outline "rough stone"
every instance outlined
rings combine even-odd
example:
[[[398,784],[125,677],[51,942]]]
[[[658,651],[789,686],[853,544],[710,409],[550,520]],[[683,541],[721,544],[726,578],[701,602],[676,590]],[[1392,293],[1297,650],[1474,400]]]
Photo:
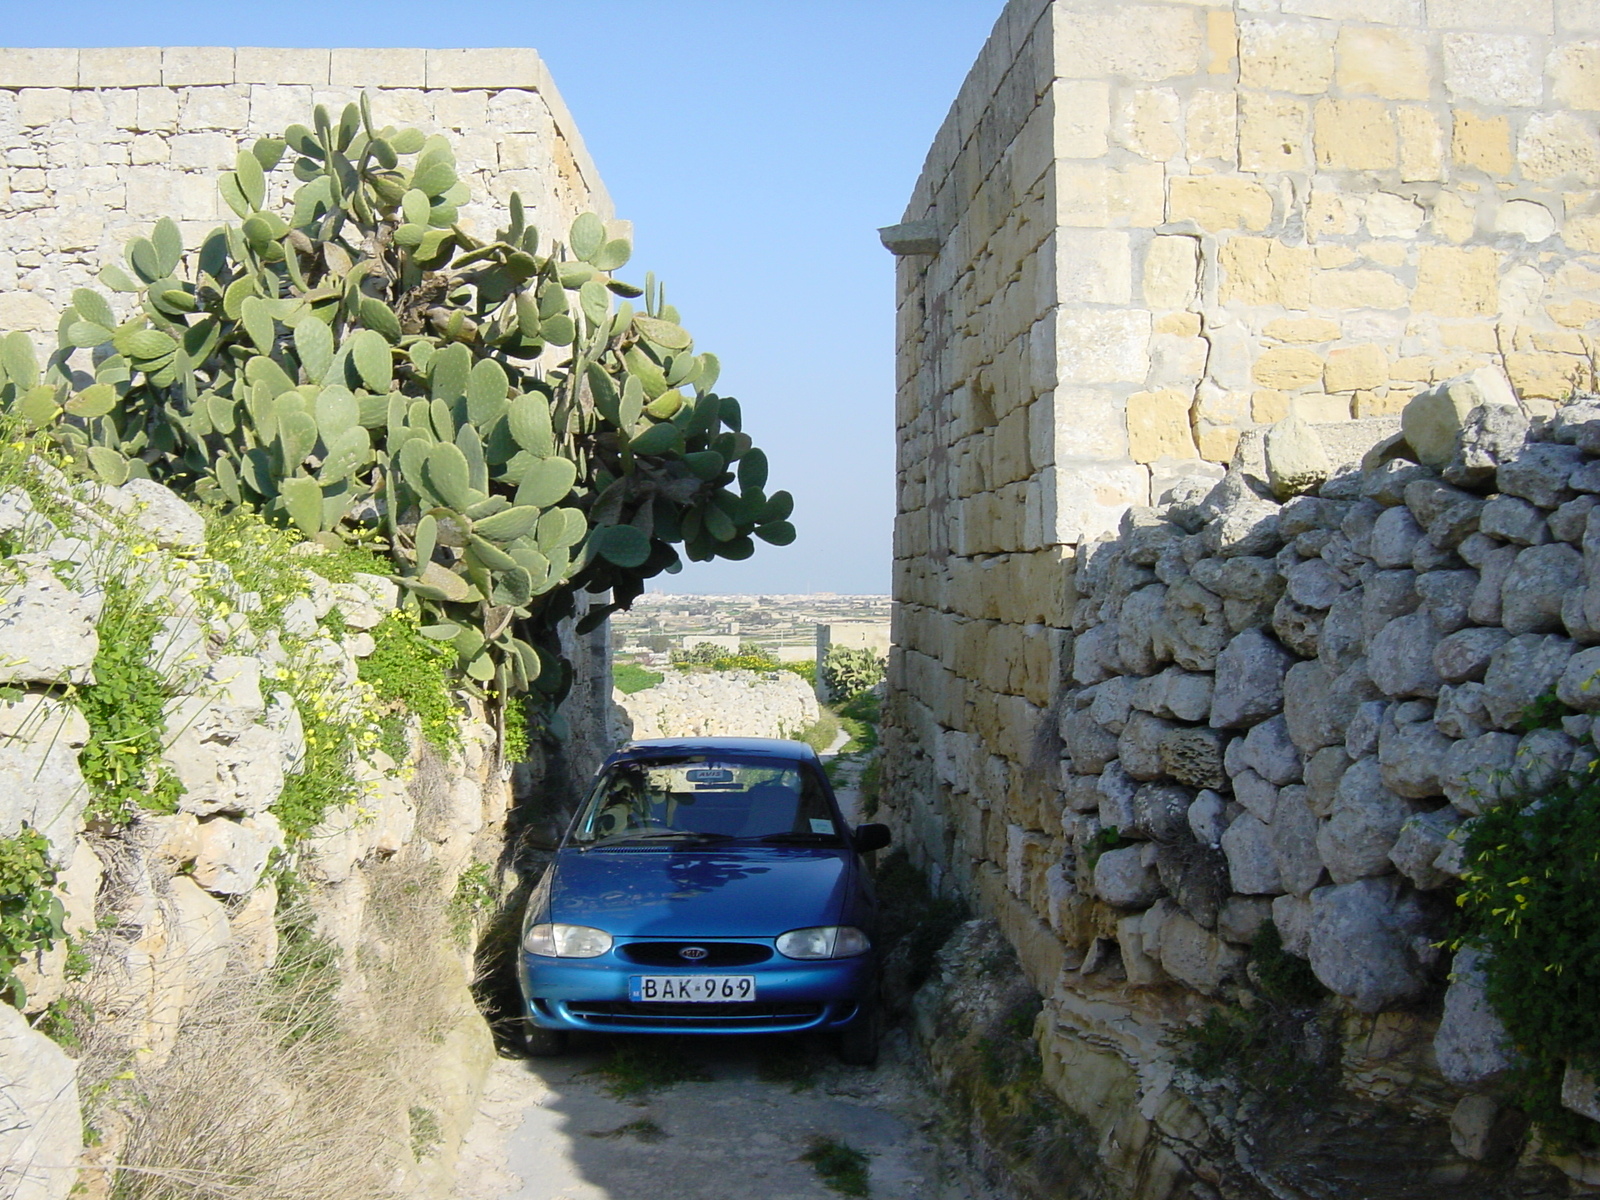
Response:
[[[1311,893],[1308,958],[1319,980],[1333,992],[1348,999],[1360,1012],[1379,1012],[1413,1000],[1425,992],[1428,981],[1414,944],[1416,939],[1408,914],[1399,905],[1397,877],[1366,879],[1317,888]]]
[[[1497,628],[1465,628],[1440,639],[1434,650],[1434,665],[1441,679],[1451,683],[1458,683],[1470,680],[1482,680],[1496,652],[1510,640],[1510,635]]]
[[[1455,549],[1477,530],[1485,502],[1478,496],[1431,478],[1420,478],[1409,481],[1404,488],[1404,502],[1420,525],[1425,529],[1429,540],[1441,548]]]
[[[1419,394],[1406,404],[1401,414],[1402,431],[1422,464],[1442,468],[1456,455],[1459,440],[1470,413],[1481,405],[1488,404],[1516,407],[1515,398],[1503,376],[1497,372],[1486,370],[1467,376],[1457,377]]]
[[[1517,456],[1499,466],[1495,476],[1497,485],[1502,493],[1523,498],[1543,509],[1554,509],[1574,496],[1567,482],[1572,473],[1584,460],[1583,451],[1577,447],[1550,443],[1531,443],[1522,448]]]
[[[1134,822],[1128,832],[1162,842],[1188,841],[1189,833],[1187,814],[1194,795],[1190,789],[1176,785],[1147,783],[1137,789],[1133,799]]]
[[[1259,630],[1250,629],[1238,634],[1217,657],[1210,723],[1215,728],[1232,728],[1250,725],[1281,710],[1283,706],[1283,684],[1285,675],[1294,661],[1293,657],[1275,641]]]
[[[1394,792],[1407,798],[1420,799],[1442,794],[1440,773],[1452,740],[1439,731],[1431,720],[1399,723],[1392,708],[1389,715],[1380,727],[1378,758],[1382,782]]]
[[[1300,781],[1303,766],[1302,755],[1292,740],[1286,719],[1280,715],[1262,722],[1251,729],[1244,739],[1244,760],[1256,773],[1269,782],[1279,786]]]
[[[1373,639],[1392,621],[1415,611],[1421,601],[1416,589],[1416,572],[1408,570],[1384,570],[1371,572],[1365,580],[1362,605],[1362,630],[1366,639],[1369,653]]]
[[[1471,601],[1479,583],[1479,573],[1473,570],[1432,570],[1418,574],[1416,588],[1422,603],[1422,609],[1431,618],[1433,627],[1442,634],[1450,634],[1468,625]]]
[[[1230,892],[1227,868],[1224,856],[1215,848],[1185,842],[1176,844],[1161,844],[1156,851],[1156,867],[1162,886],[1173,902],[1207,929],[1215,928],[1221,905]]]
[[[1384,511],[1373,524],[1370,543],[1370,555],[1377,566],[1385,568],[1409,568],[1417,546],[1424,536],[1424,530],[1407,507],[1397,505]]]
[[[78,754],[89,741],[89,727],[77,710],[68,703],[32,692],[15,701],[0,703],[0,837],[14,837],[25,823],[44,835],[50,843],[52,860],[60,867],[70,863],[79,820],[90,798],[78,763]]]
[[[1059,723],[1064,752],[1077,773],[1085,775],[1097,774],[1118,755],[1118,737],[1100,725],[1087,709],[1065,714]]]
[[[1435,727],[1447,737],[1457,739],[1472,738],[1491,731],[1492,724],[1483,701],[1482,683],[1466,682],[1459,684],[1441,686],[1434,716]]]
[[[1576,652],[1568,661],[1557,685],[1557,698],[1564,704],[1581,712],[1590,713],[1600,712],[1600,646]]]
[[[1272,917],[1272,907],[1275,901],[1266,897],[1229,895],[1219,908],[1216,929],[1218,936],[1231,943],[1248,946],[1253,943],[1263,924]]]
[[[1576,646],[1570,639],[1556,635],[1541,636],[1528,633],[1513,637],[1495,650],[1483,678],[1485,705],[1495,724],[1501,728],[1511,728],[1530,705],[1556,687]]]
[[[1561,617],[1564,599],[1574,590],[1584,586],[1583,556],[1565,542],[1546,545],[1531,546],[1518,553],[1502,584],[1501,625],[1512,635],[1554,632],[1565,629]]]
[[[1232,783],[1235,800],[1244,808],[1264,822],[1271,822],[1279,790],[1252,770],[1247,769],[1232,777]]]
[[[1524,546],[1541,545],[1551,539],[1544,512],[1528,501],[1508,495],[1490,497],[1480,512],[1479,530],[1486,534]]]
[[[1154,902],[1162,894],[1158,875],[1153,865],[1145,865],[1143,848],[1138,845],[1107,851],[1101,854],[1094,867],[1093,877],[1095,893],[1107,903],[1120,908],[1143,908]]]
[[[205,547],[205,529],[203,517],[168,488],[149,479],[132,479],[115,489],[128,501],[130,518],[162,548],[197,550]]]
[[[1168,915],[1161,924],[1158,942],[1159,962],[1168,975],[1191,988],[1206,994],[1215,994],[1224,983],[1242,972],[1247,956],[1242,950],[1219,938],[1185,913],[1177,912]]]
[[[1133,712],[1118,739],[1118,757],[1124,770],[1133,778],[1144,781],[1160,779],[1166,771],[1161,752],[1161,745],[1165,737],[1177,727],[1173,723],[1142,712]]]
[[[1445,794],[1456,809],[1469,815],[1478,815],[1508,795],[1520,739],[1512,733],[1492,732],[1453,743],[1446,755],[1441,775],[1441,783]]]
[[[1492,1097],[1484,1094],[1469,1094],[1458,1101],[1451,1114],[1449,1122],[1451,1143],[1456,1152],[1469,1160],[1500,1162],[1509,1159],[1517,1150],[1527,1127],[1527,1118],[1516,1109],[1504,1107]]]
[[[1264,440],[1267,473],[1270,485],[1277,498],[1284,500],[1315,490],[1331,474],[1333,465],[1315,429],[1307,422],[1292,414],[1268,429]]]
[[[1414,613],[1391,620],[1371,641],[1367,661],[1371,681],[1384,693],[1392,697],[1421,696],[1430,697],[1436,695],[1442,679],[1433,662],[1434,652],[1441,639],[1427,613]]]
[[[1221,840],[1221,848],[1227,859],[1233,891],[1245,894],[1268,895],[1284,892],[1284,888],[1279,874],[1267,825],[1253,814],[1244,812],[1232,821]]]
[[[1515,1060],[1505,1028],[1490,1006],[1486,992],[1483,955],[1472,947],[1462,947],[1452,962],[1451,981],[1445,993],[1443,1014],[1434,1041],[1434,1052],[1441,1074],[1451,1082],[1463,1086],[1476,1086],[1496,1080],[1514,1065]]]
[[[1227,826],[1225,817],[1227,805],[1225,798],[1217,792],[1207,789],[1199,792],[1191,804],[1187,813],[1187,819],[1191,832],[1198,843],[1214,849],[1219,848]]]
[[[1468,607],[1469,620],[1486,625],[1498,625],[1500,621],[1504,584],[1519,553],[1515,546],[1503,546],[1484,555],[1479,566],[1479,581]]]
[[[1317,845],[1319,821],[1309,804],[1307,787],[1291,784],[1281,789],[1268,832],[1269,839],[1281,883],[1285,890],[1298,894],[1308,893],[1323,880],[1324,866]]]
[[[1442,472],[1448,482],[1469,486],[1479,486],[1494,478],[1498,469],[1521,451],[1529,430],[1528,416],[1522,408],[1499,404],[1477,406],[1468,416],[1459,435],[1457,453]]]
[[[0,1004],[0,1080],[4,1085],[6,1119],[0,1122],[0,1193],[18,1200],[64,1200],[73,1192],[78,1176],[76,1165],[83,1151],[83,1120],[80,1112],[76,1062],[42,1031],[31,1028],[25,1016],[10,1005]]]
[[[1176,728],[1162,738],[1158,749],[1165,772],[1181,782],[1197,788],[1219,788],[1225,786],[1227,779],[1223,766],[1223,750],[1226,738],[1220,731],[1204,728]]]
[[[1317,833],[1317,848],[1334,881],[1342,884],[1391,871],[1388,855],[1412,810],[1405,800],[1385,785],[1377,758],[1365,758],[1353,764],[1342,777],[1327,821]]]
[[[1133,689],[1132,706],[1160,717],[1191,722],[1205,720],[1211,710],[1212,680],[1210,675],[1170,667],[1156,675],[1139,681]]]
[[[1323,559],[1315,558],[1296,565],[1287,574],[1287,594],[1295,603],[1311,609],[1326,610],[1353,585],[1354,580]]]
[[[1460,826],[1460,817],[1452,808],[1447,807],[1408,818],[1388,856],[1398,871],[1421,891],[1442,887],[1451,882],[1453,878],[1435,865],[1439,856],[1450,844],[1450,834]]]
[[[30,564],[10,586],[0,586],[0,683],[58,685],[91,683],[91,667],[100,646],[96,628],[105,596],[99,591],[83,593],[66,586],[45,563]]]

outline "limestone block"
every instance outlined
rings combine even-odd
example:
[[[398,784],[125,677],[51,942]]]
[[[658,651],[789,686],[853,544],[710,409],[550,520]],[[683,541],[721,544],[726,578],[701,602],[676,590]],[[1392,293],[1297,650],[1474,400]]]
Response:
[[[1220,296],[1223,301],[1262,306],[1309,307],[1313,265],[1310,248],[1287,246],[1275,239],[1235,236],[1223,243],[1218,254],[1218,262],[1222,272]],[[1227,376],[1219,374],[1213,362],[1212,377],[1246,386],[1251,378],[1246,372]],[[1226,338],[1226,331],[1209,332],[1215,358]],[[1293,347],[1301,359],[1315,352],[1300,347]],[[1298,382],[1268,384],[1272,387],[1296,387],[1302,384]],[[1307,381],[1321,376],[1320,357],[1315,375],[1307,375]],[[1245,346],[1245,358],[1248,363],[1251,347]]]
[[[1524,126],[1517,148],[1518,162],[1522,172],[1528,178],[1544,181],[1567,179],[1591,186],[1600,183],[1600,141],[1582,119],[1571,113],[1532,113]]]
[[[1192,395],[1175,387],[1153,392],[1136,392],[1127,399],[1128,444],[1130,456],[1137,462],[1147,463],[1163,457],[1187,458],[1195,456],[1196,448],[1189,426],[1189,411]]]
[[[1247,956],[1243,950],[1221,939],[1181,911],[1172,911],[1162,920],[1157,941],[1157,952],[1162,969],[1172,978],[1201,993],[1213,994],[1227,981],[1242,974]]]
[[[7,1119],[0,1123],[0,1192],[17,1200],[65,1200],[74,1190],[78,1175],[76,1164],[83,1151],[83,1123],[79,1105],[76,1062],[41,1031],[31,1028],[24,1015],[9,1005],[0,1005],[0,1079],[4,1085]],[[5,60],[0,58],[0,78],[4,77]]]
[[[1452,965],[1450,984],[1445,993],[1444,1010],[1434,1041],[1434,1053],[1441,1073],[1447,1080],[1462,1086],[1476,1086],[1493,1081],[1514,1065],[1515,1055],[1504,1027],[1490,1005],[1487,997],[1482,953],[1470,947],[1463,947],[1456,955]]]
[[[0,87],[12,90],[43,88],[70,88],[78,84],[79,50],[66,48],[24,48],[8,47],[0,50]]]
[[[1466,317],[1494,314],[1498,309],[1498,254],[1492,247],[1458,248],[1443,246],[1425,246],[1419,253],[1416,288],[1412,298],[1413,306],[1419,310],[1452,317]]]
[[[234,50],[235,81],[239,83],[273,86],[296,85],[326,87],[330,85],[330,60],[332,52],[327,50],[239,47]],[[390,81],[378,78],[363,82],[380,86]],[[386,113],[375,113],[380,125],[386,123]]]
[[[1391,100],[1427,100],[1431,98],[1429,54],[1426,38],[1414,31],[1347,24],[1339,30],[1337,45],[1338,64],[1336,78],[1341,90],[1348,95],[1372,95]]]
[[[1326,92],[1334,70],[1334,29],[1306,22],[1272,23],[1256,19],[1245,19],[1239,24],[1239,63],[1240,81],[1243,86],[1275,91],[1314,95]]]
[[[1531,38],[1499,33],[1460,32],[1443,34],[1444,80],[1447,90],[1457,100],[1469,100],[1493,107],[1535,107],[1542,101],[1543,77],[1535,42]]]
[[[534,50],[525,48],[473,48],[469,49],[432,49],[427,52],[427,87],[432,88],[538,88],[546,82],[539,57]]]
[[[1221,838],[1221,848],[1227,860],[1233,891],[1249,895],[1274,895],[1285,890],[1279,875],[1268,826],[1252,813],[1243,812],[1233,820]]]
[[[1095,310],[1063,308],[1058,314],[1056,325],[1056,348],[1064,383],[1089,383],[1142,382],[1149,370],[1148,347],[1150,332],[1150,318],[1147,312],[1136,310]]]
[[[1265,436],[1265,454],[1268,477],[1274,494],[1281,500],[1315,490],[1329,477],[1333,466],[1316,432],[1309,423],[1292,414],[1272,426]]]
[[[1389,377],[1389,359],[1381,346],[1369,343],[1361,346],[1335,348],[1328,352],[1323,375],[1323,387],[1330,393],[1374,388],[1386,385]]]
[[[1197,12],[1164,6],[1129,4],[1098,13],[1052,9],[1054,44],[1053,61],[1061,74],[1076,78],[1115,76],[1150,82],[1195,74],[1201,67],[1204,40]]]
[[[1396,309],[1406,307],[1408,300],[1407,289],[1395,276],[1385,271],[1368,269],[1322,270],[1311,279],[1312,304],[1315,308],[1338,311],[1363,308]]]
[[[1547,62],[1547,68],[1552,78],[1553,97],[1558,105],[1567,109],[1590,110],[1600,109],[1600,45],[1593,41],[1569,43],[1554,50]]]
[[[1454,114],[1451,154],[1457,165],[1477,168],[1493,175],[1505,175],[1511,172],[1514,161],[1512,152],[1509,121],[1506,117],[1476,114],[1467,109],[1457,109]]]
[[[1458,1101],[1451,1114],[1449,1124],[1452,1147],[1463,1157],[1474,1161],[1503,1160],[1514,1154],[1521,1142],[1526,1129],[1526,1117],[1517,1110],[1504,1108],[1492,1097],[1484,1094],[1469,1094]]]
[[[1444,133],[1438,117],[1434,112],[1421,106],[1401,106],[1397,115],[1400,140],[1400,158],[1401,180],[1408,182],[1436,181],[1443,178],[1444,149]]]
[[[1108,138],[1110,119],[1110,87],[1100,80],[1056,80],[1051,89],[1053,118],[1052,141],[1055,154],[1064,158],[1094,159],[1105,155],[1109,147]]]
[[[1190,161],[1219,160],[1231,166],[1237,157],[1238,124],[1236,95],[1232,90],[1202,90],[1191,93],[1185,117],[1185,132]]]
[[[1249,180],[1225,176],[1181,176],[1171,179],[1169,206],[1172,221],[1192,220],[1211,233],[1243,228],[1258,232],[1267,228],[1274,216],[1272,195],[1263,187]]]
[[[129,502],[129,513],[133,521],[162,547],[189,550],[204,548],[205,543],[204,518],[168,488],[147,479],[133,479],[114,490]]]
[[[231,84],[235,82],[234,49],[226,47],[165,47],[162,51],[162,84],[168,88]]]
[[[1196,298],[1198,285],[1198,239],[1185,236],[1158,236],[1152,239],[1146,251],[1142,281],[1145,302],[1152,310],[1187,308]]]
[[[198,828],[199,848],[194,860],[193,879],[206,891],[222,896],[242,896],[254,889],[271,851],[283,846],[283,833],[276,819],[269,812],[237,821],[224,817],[216,817],[200,823]]]
[[[1239,97],[1238,120],[1238,159],[1242,169],[1259,173],[1289,170],[1307,170],[1310,166],[1310,106],[1307,102],[1282,95],[1244,90]]]
[[[1313,114],[1314,144],[1318,165],[1324,169],[1347,170],[1386,170],[1395,167],[1398,150],[1396,127],[1388,106],[1378,101],[1357,99],[1323,99],[1315,105]]]
[[[1417,0],[1281,0],[1280,10],[1284,13],[1340,21],[1356,21],[1381,24],[1415,27],[1422,23],[1422,4]]]
[[[329,84],[334,87],[367,87],[379,82],[387,89],[421,88],[429,86],[427,67],[427,51],[420,49],[381,48],[335,48],[330,52]]]
[[[47,565],[31,561],[17,577],[0,586],[0,683],[79,684],[91,682],[91,668],[99,647],[96,625],[105,599],[102,591],[79,592],[65,585]]]
[[[1173,158],[1180,152],[1180,106],[1177,92],[1167,88],[1142,88],[1132,90],[1116,108],[1116,135],[1119,143],[1137,155],[1160,162]]]
[[[1318,888],[1311,893],[1308,955],[1313,971],[1326,987],[1351,1001],[1360,1012],[1379,1012],[1421,996],[1429,983],[1415,951],[1414,916],[1399,905],[1397,876],[1381,879],[1368,879]]]
[[[1347,769],[1338,786],[1329,818],[1317,833],[1317,848],[1334,881],[1341,884],[1392,871],[1388,856],[1403,826],[1412,813],[1405,800],[1385,786],[1377,758],[1364,758]]]
[[[82,48],[77,51],[78,63],[77,85],[83,88],[124,88],[154,86],[161,84],[161,50],[157,47],[103,47],[99,48]]]
[[[1276,346],[1266,350],[1257,360],[1252,373],[1255,381],[1265,387],[1291,390],[1319,382],[1323,376],[1325,365],[1323,358],[1313,350],[1300,346]]]

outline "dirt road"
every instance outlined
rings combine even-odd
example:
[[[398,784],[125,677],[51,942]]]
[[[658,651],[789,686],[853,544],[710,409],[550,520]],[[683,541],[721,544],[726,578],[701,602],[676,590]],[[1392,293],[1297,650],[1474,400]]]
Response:
[[[676,1040],[619,1037],[558,1060],[499,1060],[462,1154],[458,1200],[828,1200],[844,1193],[888,1200],[977,1200],[985,1194],[938,1138],[933,1102],[907,1062],[903,1034],[891,1034],[877,1069],[846,1068],[830,1062],[827,1046],[759,1038]],[[868,1192],[855,1191],[847,1170],[830,1189],[817,1166],[864,1169]]]

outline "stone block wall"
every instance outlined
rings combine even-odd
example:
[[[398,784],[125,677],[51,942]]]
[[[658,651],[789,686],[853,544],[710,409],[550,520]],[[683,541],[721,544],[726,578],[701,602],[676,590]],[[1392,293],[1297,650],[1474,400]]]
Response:
[[[1260,431],[1292,416],[1314,426],[1327,467],[1349,467],[1398,427],[1397,413],[1418,392],[1486,367],[1537,429],[1567,396],[1592,387],[1600,213],[1600,102],[1584,83],[1600,49],[1600,18],[1589,4],[1519,0],[1499,5],[1415,0],[1259,0],[1118,4],[1086,0],[1013,0],[1004,11],[935,140],[900,227],[884,238],[897,255],[898,500],[885,795],[906,846],[942,890],[962,892],[999,921],[1048,1003],[1046,1072],[1098,1129],[1119,1180],[1137,1195],[1205,1194],[1182,1147],[1192,1111],[1165,1107],[1173,1016],[1240,967],[1244,934],[1279,894],[1283,928],[1298,940],[1312,924],[1310,895],[1321,887],[1372,891],[1394,932],[1432,902],[1383,852],[1365,875],[1331,865],[1350,830],[1331,808],[1334,745],[1350,759],[1352,797],[1365,771],[1399,827],[1416,816],[1439,822],[1462,785],[1426,772],[1445,741],[1510,747],[1504,714],[1472,728],[1452,725],[1463,675],[1439,695],[1369,676],[1358,702],[1381,707],[1388,747],[1342,748],[1352,710],[1318,717],[1328,741],[1297,747],[1302,777],[1273,783],[1245,757],[1287,725],[1304,734],[1304,710],[1217,715],[1200,681],[1237,638],[1294,671],[1296,684],[1332,683],[1394,618],[1382,655],[1452,633],[1431,615],[1449,586],[1484,592],[1467,624],[1571,651],[1588,637],[1565,623],[1534,561],[1582,558],[1572,491],[1539,508],[1547,531],[1535,547],[1493,522],[1522,501],[1514,476],[1488,504],[1496,559],[1434,541],[1418,562],[1374,558],[1361,531],[1289,529],[1239,549],[1269,505]],[[1185,814],[1172,839],[1199,845],[1187,818],[1208,791],[1223,803],[1211,864],[1226,893],[1203,921],[1183,907],[1184,882],[1153,832],[1099,860],[1150,883],[1150,896],[1114,904],[1085,870],[1098,827],[1159,824],[1162,795]],[[1263,873],[1276,852],[1304,854],[1269,890],[1248,891],[1219,838],[1255,846]],[[1176,528],[1189,558],[1163,576],[1147,540],[1178,501],[1204,517]],[[1397,1075],[1437,1078],[1426,1047],[1398,1068],[1353,1054],[1348,1074],[1395,1092]],[[1390,1050],[1431,1045],[1431,1031],[1380,1009],[1363,1033]],[[1319,610],[1283,589],[1331,569],[1362,598]],[[1242,772],[1250,800],[1289,793],[1298,833],[1278,832],[1237,793]],[[1431,534],[1403,492],[1363,497],[1359,490],[1337,501],[1402,510]],[[1212,785],[1173,773],[1233,747]],[[1439,964],[1414,963],[1421,1001],[1436,1003]],[[1503,572],[1521,544],[1537,550],[1510,586]],[[1260,581],[1246,583],[1247,559],[1265,559]],[[1107,954],[1117,962],[1110,984],[1094,967]],[[1371,600],[1372,629],[1349,614]]]
[[[326,104],[334,115],[363,92],[369,96],[375,122],[450,135],[462,175],[478,199],[463,211],[464,227],[492,233],[513,190],[521,192],[532,224],[563,237],[573,217],[586,210],[613,216],[603,184],[542,61],[533,49],[297,49],[202,47],[0,50],[0,329],[51,332],[70,289],[89,283],[104,262],[121,260],[123,243],[164,215],[176,219],[191,246],[230,214],[215,185],[246,140],[282,133],[290,123],[309,123],[314,104]]]

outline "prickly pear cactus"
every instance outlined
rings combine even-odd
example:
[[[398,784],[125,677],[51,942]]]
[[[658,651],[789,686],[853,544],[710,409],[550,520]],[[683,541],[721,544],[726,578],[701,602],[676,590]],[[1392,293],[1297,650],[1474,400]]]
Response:
[[[642,290],[613,277],[631,252],[593,213],[578,217],[561,243],[544,246],[513,194],[506,227],[485,241],[462,230],[457,213],[470,197],[445,138],[375,125],[364,99],[335,120],[319,105],[311,122],[242,150],[219,188],[238,218],[189,247],[168,218],[99,275],[121,304],[92,289],[78,290],[59,324],[60,349],[40,372],[21,334],[0,340],[0,400],[53,433],[86,470],[111,483],[148,475],[223,504],[254,506],[310,535],[385,545],[430,637],[453,642],[464,675],[507,696],[532,687],[558,701],[571,679],[553,634],[580,589],[613,597],[586,619],[591,626],[641,593],[646,579],[690,560],[749,557],[758,538],[780,546],[794,540],[788,493],[767,494],[767,460],[742,430],[738,401],[715,393],[717,359],[696,349],[651,277]]]

